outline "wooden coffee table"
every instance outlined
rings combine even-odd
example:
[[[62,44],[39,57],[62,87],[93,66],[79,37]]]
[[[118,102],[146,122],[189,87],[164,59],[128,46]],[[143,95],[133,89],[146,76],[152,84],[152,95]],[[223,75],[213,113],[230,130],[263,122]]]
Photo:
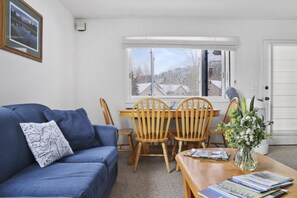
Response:
[[[206,188],[211,185],[221,182],[227,179],[237,175],[249,174],[249,172],[242,171],[236,167],[233,163],[233,158],[235,151],[234,149],[225,149],[215,148],[210,150],[225,150],[232,155],[228,161],[218,161],[206,159],[201,159],[189,157],[184,155],[186,151],[182,152],[176,156],[176,160],[181,170],[183,176],[184,190],[184,198],[195,197],[202,197],[197,193],[201,190]],[[282,175],[293,178],[295,184],[287,187],[285,189],[289,190],[288,194],[282,197],[288,197],[297,198],[297,171],[266,156],[256,153],[256,158],[258,162],[258,168],[254,171],[262,171],[266,170]]]

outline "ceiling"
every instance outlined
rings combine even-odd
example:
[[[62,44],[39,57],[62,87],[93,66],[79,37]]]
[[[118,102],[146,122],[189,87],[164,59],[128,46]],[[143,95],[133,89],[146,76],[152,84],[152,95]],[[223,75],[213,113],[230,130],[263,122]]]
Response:
[[[279,20],[288,19],[297,19],[297,0],[60,0],[65,7],[65,8],[69,10],[75,18],[137,18],[160,17],[186,17],[209,18],[240,19],[275,19]]]

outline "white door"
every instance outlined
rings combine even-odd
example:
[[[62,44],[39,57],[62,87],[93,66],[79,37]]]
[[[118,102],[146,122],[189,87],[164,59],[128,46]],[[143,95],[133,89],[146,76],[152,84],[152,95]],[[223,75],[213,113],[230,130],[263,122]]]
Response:
[[[275,123],[269,129],[272,136],[271,144],[297,144],[297,42],[272,42],[264,44],[264,53],[264,85],[263,98],[266,104],[267,115],[267,119],[272,121]]]

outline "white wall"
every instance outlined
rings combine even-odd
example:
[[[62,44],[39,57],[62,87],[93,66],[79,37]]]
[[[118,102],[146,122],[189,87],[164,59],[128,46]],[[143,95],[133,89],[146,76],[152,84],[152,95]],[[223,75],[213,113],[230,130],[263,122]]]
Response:
[[[126,98],[126,92],[124,84],[124,51],[122,47],[122,40],[124,36],[139,35],[146,36],[238,36],[241,43],[237,52],[237,88],[242,96],[249,97],[255,94],[259,97],[262,87],[259,87],[262,55],[261,46],[262,38],[296,38],[297,32],[297,20],[284,21],[280,20],[270,21],[240,20],[212,20],[189,18],[176,19],[172,18],[160,19],[156,18],[148,19],[109,19],[87,20],[87,32],[76,32],[73,27],[74,21],[73,17],[62,5],[59,0],[27,0],[25,1],[43,15],[44,24],[43,35],[43,62],[40,63],[0,49],[0,105],[33,102],[41,103],[57,109],[69,109],[84,107],[93,123],[104,123],[101,110],[98,101],[99,97],[104,97],[108,102],[116,124],[123,128],[128,125],[129,119],[120,119],[118,110],[123,108]],[[221,109],[224,115],[227,103],[214,103],[214,107]]]
[[[19,103],[30,103],[34,102],[44,104],[54,108],[70,109],[74,107],[74,48],[74,21],[73,17],[62,5],[59,0],[26,0],[27,3],[40,13],[43,17],[43,59],[42,63],[37,62],[3,50],[0,50],[0,105]]]
[[[99,97],[103,97],[107,100],[116,123],[123,127],[127,125],[127,120],[119,118],[118,110],[124,106],[126,95],[124,85],[124,51],[122,47],[122,40],[124,36],[134,35],[161,36],[238,36],[241,43],[238,50],[237,57],[237,88],[242,95],[246,97],[250,97],[259,93],[259,76],[261,65],[261,39],[264,38],[276,37],[281,38],[289,36],[297,35],[297,21],[265,21],[243,20],[212,20],[188,18],[176,19],[172,18],[164,19],[152,18],[154,19],[109,19],[87,20],[87,31],[83,32],[76,32],[75,38],[76,42],[76,65],[77,67],[75,79],[76,86],[75,91],[76,105],[86,107],[90,117],[94,123],[104,123],[101,111],[98,102]],[[223,115],[227,104],[220,103],[214,103],[215,108],[221,108]]]

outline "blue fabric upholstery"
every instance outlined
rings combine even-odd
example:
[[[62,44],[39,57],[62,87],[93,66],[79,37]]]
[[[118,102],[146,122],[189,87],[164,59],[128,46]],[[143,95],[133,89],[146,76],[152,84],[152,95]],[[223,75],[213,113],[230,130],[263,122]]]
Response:
[[[48,197],[57,197],[61,196],[68,197],[76,197],[91,198],[96,197],[99,191],[102,191],[102,188],[107,179],[107,172],[106,168],[103,164],[95,163],[55,163],[45,168],[41,168],[36,164],[25,169],[10,179],[0,185],[0,195],[5,197],[14,196],[25,196]]]
[[[117,128],[115,126],[107,125],[94,125],[95,133],[96,137],[100,142],[103,146],[117,146],[118,137],[119,137]]]
[[[117,181],[116,180],[118,173],[118,168],[117,163],[110,172],[112,173],[108,175],[108,179],[110,179],[105,183],[103,184],[105,184],[104,189],[105,189],[104,191],[100,191],[97,197],[100,197],[105,198],[109,197],[109,195],[112,189],[113,184]]]
[[[33,122],[38,123],[47,122],[47,120],[43,114],[43,111],[49,109],[49,108],[43,105],[39,104],[15,104],[17,105],[13,105],[3,106],[7,108],[8,108],[14,112],[18,115],[22,122]]]
[[[108,171],[112,170],[112,169],[116,163],[118,158],[117,147],[113,146],[102,146],[104,147],[100,147],[92,148],[84,150],[77,151],[73,154],[75,155],[67,156],[65,157],[60,160],[60,162],[75,163],[102,163],[107,167]]]
[[[90,121],[87,116],[87,114],[85,110],[81,108],[82,109],[74,110],[76,111],[70,110],[63,111],[59,110],[46,110],[45,109],[44,114],[48,121],[54,120],[58,125],[65,137],[69,142],[70,145],[73,150],[80,150],[95,147],[100,145],[99,141],[95,138],[95,134],[94,129]]]
[[[6,108],[0,107],[0,183],[4,181],[21,170],[29,166],[35,161],[33,156],[28,146],[23,133],[19,125],[20,120],[13,112]]]
[[[112,126],[92,126],[94,133],[94,137],[102,141],[102,146],[75,152],[75,158],[64,159],[63,163],[57,162],[45,168],[40,168],[35,161],[33,156],[28,146],[24,135],[19,124],[21,122],[37,122],[35,123],[48,122],[42,112],[50,108],[37,104],[21,104],[19,105],[10,105],[5,107],[0,107],[0,197],[78,197],[107,198],[116,180],[118,171],[117,158],[117,142],[118,132],[116,128]],[[72,129],[77,126],[73,125]]]

